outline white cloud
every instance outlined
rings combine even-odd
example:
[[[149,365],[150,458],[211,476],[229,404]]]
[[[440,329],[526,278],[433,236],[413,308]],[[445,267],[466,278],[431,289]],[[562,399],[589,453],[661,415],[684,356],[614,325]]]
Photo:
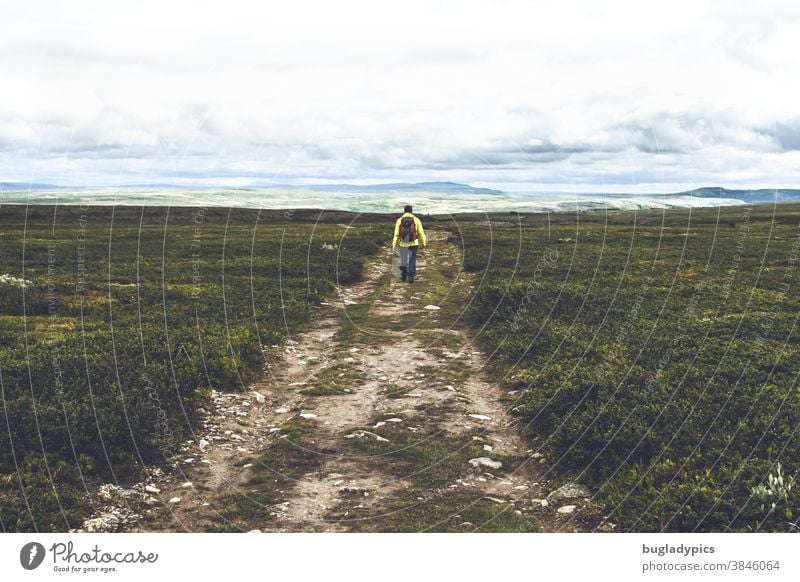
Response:
[[[114,3],[96,2],[8,3],[0,19],[0,147],[0,178],[73,183],[114,183],[250,176],[280,181],[450,179],[480,184],[530,188],[555,184],[593,189],[614,185],[651,190],[654,184],[796,185],[799,117],[796,106],[800,68],[800,10],[791,2],[590,3],[586,2],[223,2]]]

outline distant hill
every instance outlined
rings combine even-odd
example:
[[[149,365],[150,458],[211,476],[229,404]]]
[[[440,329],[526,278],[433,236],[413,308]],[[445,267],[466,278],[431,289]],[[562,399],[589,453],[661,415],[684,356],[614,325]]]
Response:
[[[689,191],[677,193],[680,195],[685,195],[708,198],[732,198],[744,201],[750,203],[757,203],[781,201],[796,200],[800,200],[800,189],[728,189],[720,187],[703,187]]]
[[[502,194],[502,191],[493,189],[474,187],[464,184],[449,182],[422,182],[418,183],[392,183],[369,185],[335,184],[329,185],[311,185],[271,186],[271,188],[295,188],[307,190],[329,192],[334,191],[367,193],[372,192],[379,193],[402,192],[433,192],[487,194]]]
[[[15,192],[32,190],[33,191],[61,189],[66,188],[63,186],[41,183],[15,182],[0,182],[0,191],[15,191]]]
[[[390,183],[367,185],[343,184],[286,184],[256,183],[241,187],[221,186],[205,186],[159,183],[106,186],[106,188],[124,189],[183,190],[229,190],[252,191],[264,189],[271,190],[302,190],[316,192],[369,193],[381,194],[396,193],[429,193],[499,195],[506,193],[495,189],[476,187],[454,182],[445,182]],[[659,194],[663,196],[690,196],[704,198],[736,199],[748,203],[764,203],[800,200],[800,189],[785,188],[769,189],[731,189],[716,186],[703,187],[687,191]],[[50,191],[54,190],[71,191],[79,191],[94,188],[82,186],[70,186],[41,183],[14,182],[0,181],[0,192]],[[637,196],[634,194],[625,194],[624,196]]]

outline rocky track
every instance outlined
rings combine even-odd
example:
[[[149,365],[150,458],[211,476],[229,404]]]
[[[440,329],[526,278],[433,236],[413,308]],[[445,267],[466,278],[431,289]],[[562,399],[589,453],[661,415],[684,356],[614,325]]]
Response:
[[[200,434],[182,447],[177,468],[167,474],[155,471],[147,484],[105,496],[118,498],[114,527],[128,531],[246,531],[279,532],[413,531],[580,531],[580,513],[591,511],[590,493],[578,484],[546,481],[546,457],[523,437],[512,413],[513,398],[485,376],[486,357],[473,343],[469,330],[458,322],[469,296],[472,279],[460,270],[460,248],[447,242],[447,233],[431,231],[428,247],[420,252],[418,281],[411,285],[398,280],[397,258],[387,252],[368,265],[366,279],[324,304],[313,328],[292,338],[283,347],[273,346],[263,378],[241,394],[213,393],[214,409],[207,411]],[[103,514],[84,524],[84,529],[103,529]],[[115,511],[106,507],[106,520]]]

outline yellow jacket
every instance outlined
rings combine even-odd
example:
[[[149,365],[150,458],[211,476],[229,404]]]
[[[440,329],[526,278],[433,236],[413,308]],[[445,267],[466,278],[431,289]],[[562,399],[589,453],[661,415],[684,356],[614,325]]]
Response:
[[[421,242],[422,247],[427,245],[426,238],[421,221],[411,213],[404,213],[396,222],[392,246],[394,248],[398,246],[398,241],[400,233],[401,220],[405,217],[413,217],[415,222],[415,226],[417,233],[417,240],[408,243],[400,241],[399,244],[402,247],[418,246]]]

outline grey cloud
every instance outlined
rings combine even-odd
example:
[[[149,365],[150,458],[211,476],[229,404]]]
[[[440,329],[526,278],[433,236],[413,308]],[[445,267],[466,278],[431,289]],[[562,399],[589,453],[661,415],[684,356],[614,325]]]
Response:
[[[779,147],[785,151],[800,151],[800,124],[796,122],[792,123],[777,123],[770,127],[759,129],[758,131],[774,140]]]

